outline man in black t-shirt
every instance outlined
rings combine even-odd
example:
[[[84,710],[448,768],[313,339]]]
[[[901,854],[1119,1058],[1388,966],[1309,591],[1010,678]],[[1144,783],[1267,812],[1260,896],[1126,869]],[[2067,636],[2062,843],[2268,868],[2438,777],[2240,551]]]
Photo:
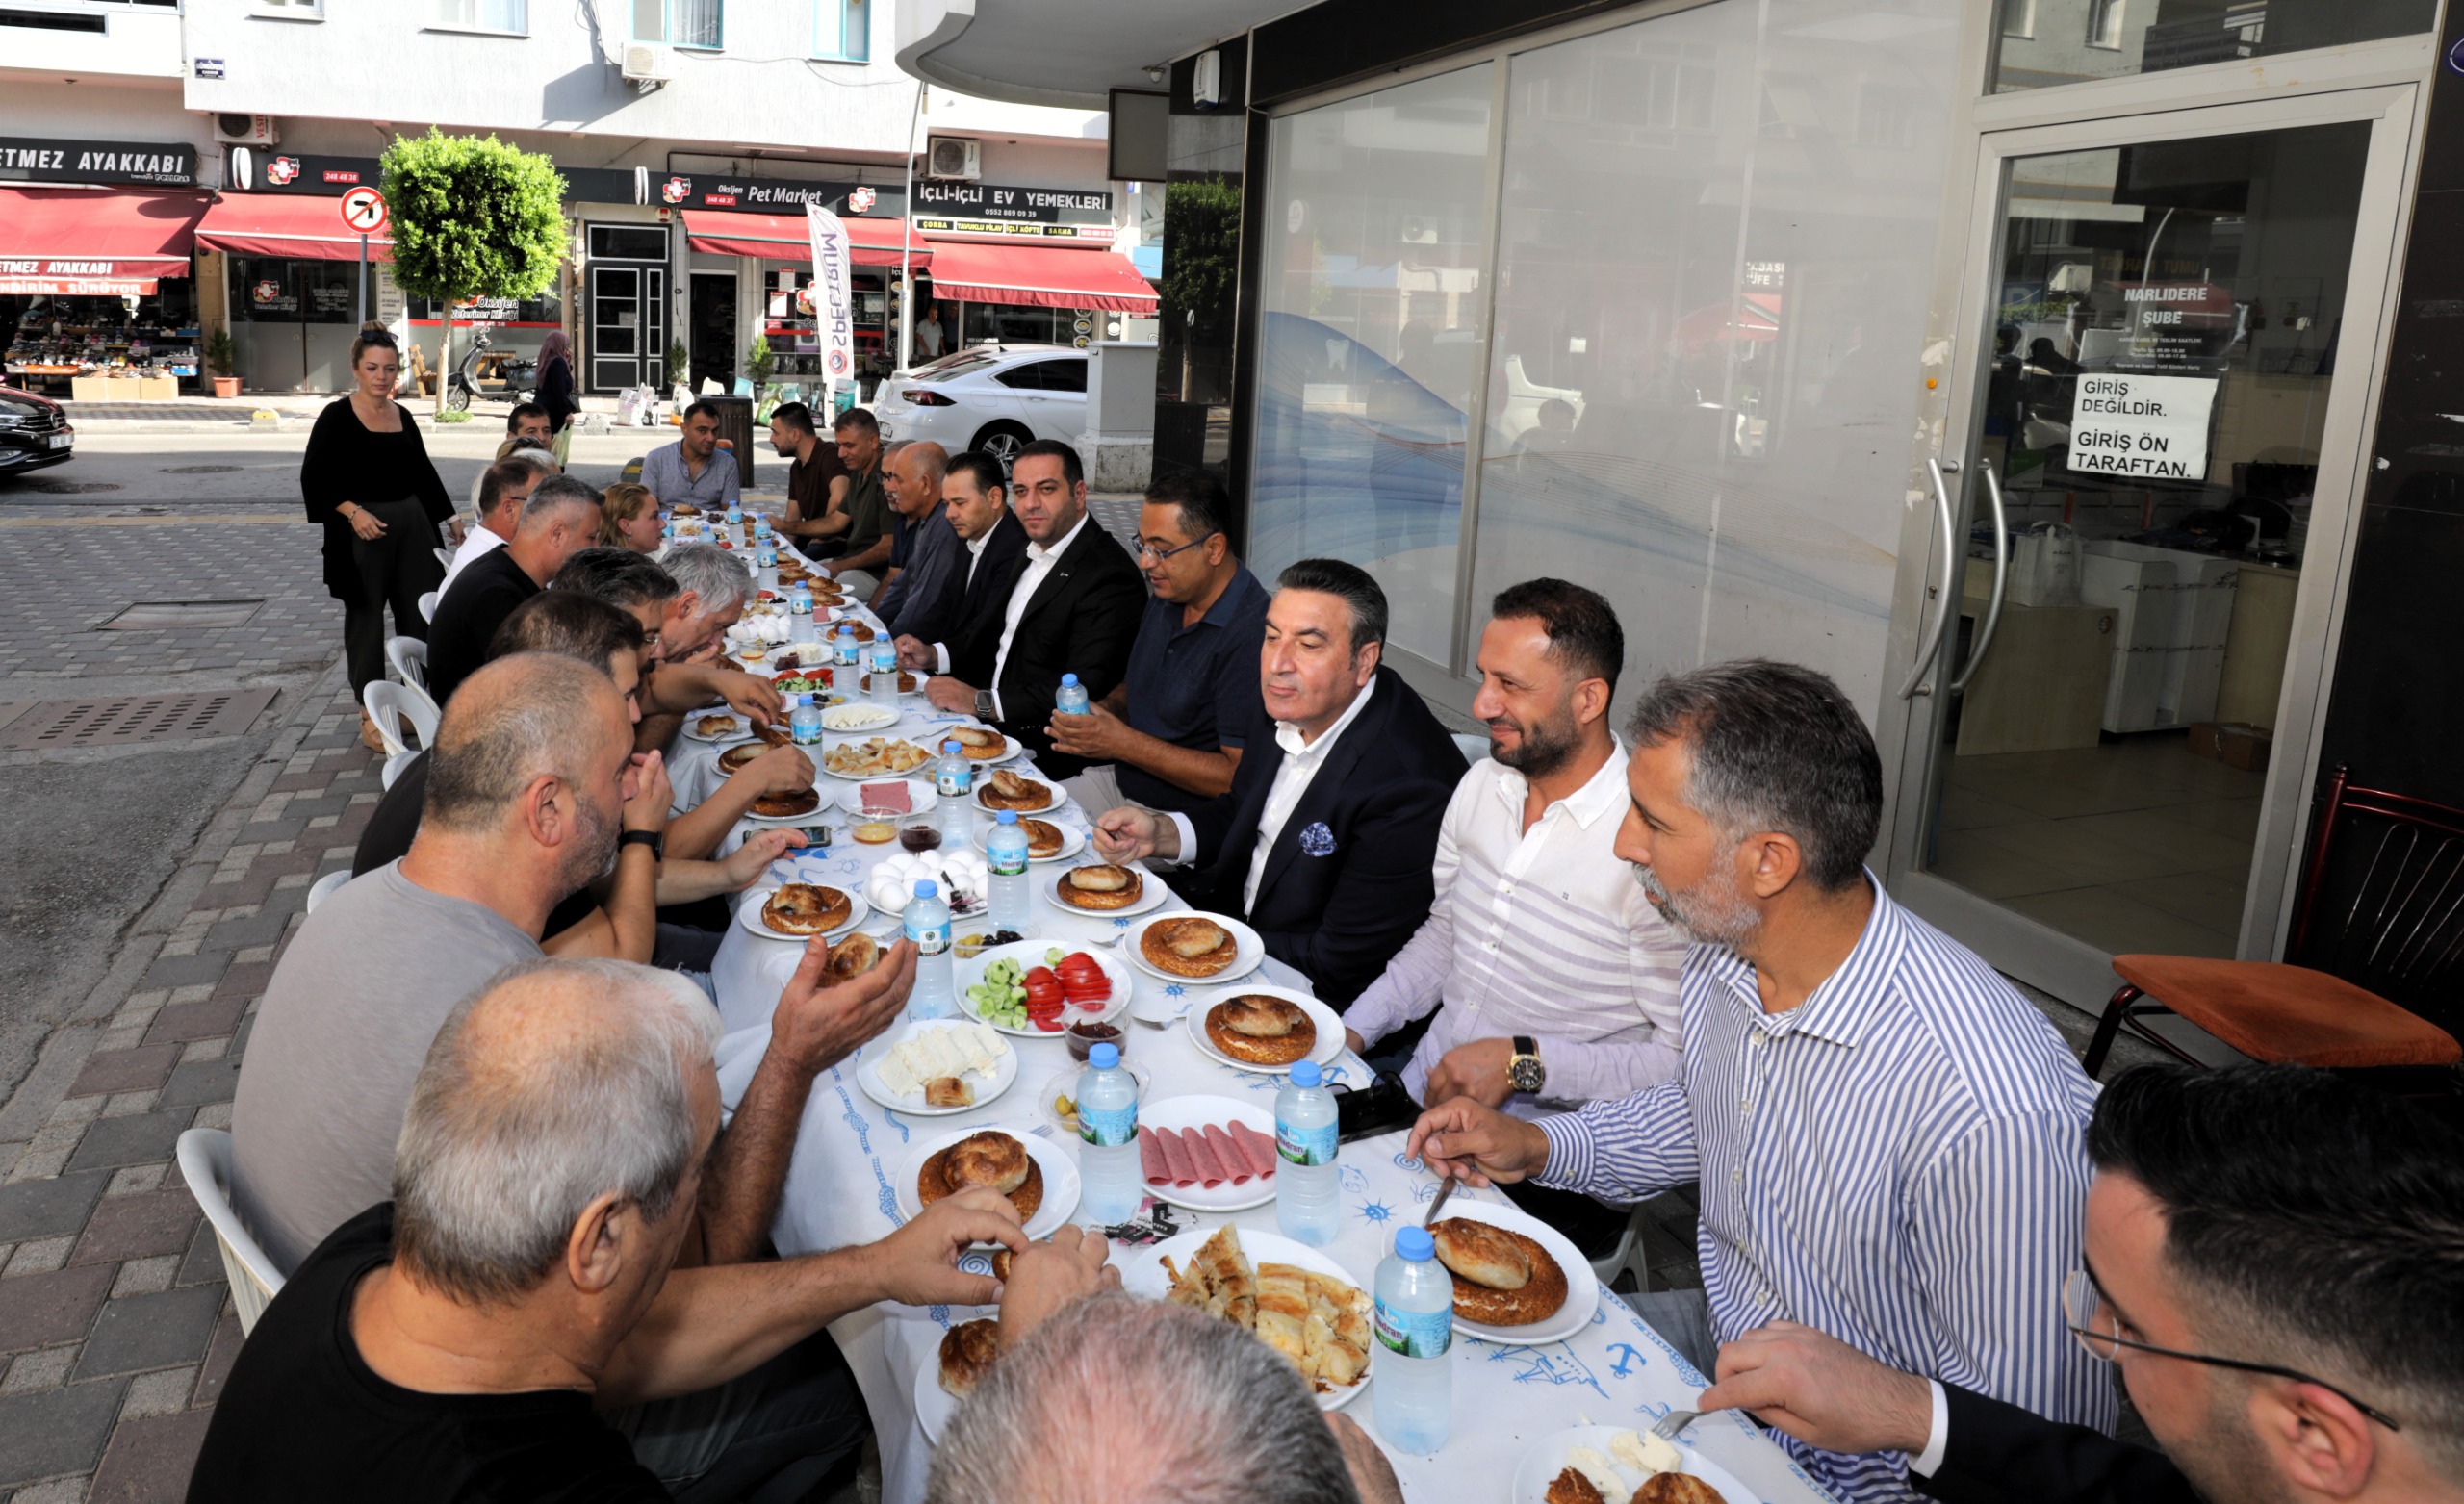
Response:
[[[486,662],[495,633],[514,609],[546,587],[571,554],[595,542],[600,501],[598,492],[572,477],[554,476],[541,481],[524,505],[513,540],[467,566],[439,601],[429,628],[426,672],[428,692],[440,708],[468,676]]]
[[[828,1321],[884,1299],[917,1306],[990,1304],[1000,1286],[955,1266],[972,1242],[999,1243],[1023,1256],[1030,1245],[1008,1199],[982,1187],[941,1199],[879,1242],[801,1259],[679,1269],[722,1107],[712,1056],[719,1027],[702,993],[680,978],[621,962],[539,960],[509,969],[448,1017],[413,1084],[395,1166],[393,1197],[337,1228],[294,1272],[244,1346],[225,1384],[190,1483],[191,1500],[351,1498],[357,1504],[456,1499],[650,1501],[671,1495],[596,1411],[712,1389],[795,1352]],[[867,1423],[850,1379],[834,1411],[768,1418],[759,1403],[685,1496],[739,1497],[791,1467],[818,1474],[859,1445]],[[886,1010],[826,1022],[854,1041],[886,1027],[904,989],[892,989]],[[740,1455],[769,1446],[774,1466],[747,1467]]]

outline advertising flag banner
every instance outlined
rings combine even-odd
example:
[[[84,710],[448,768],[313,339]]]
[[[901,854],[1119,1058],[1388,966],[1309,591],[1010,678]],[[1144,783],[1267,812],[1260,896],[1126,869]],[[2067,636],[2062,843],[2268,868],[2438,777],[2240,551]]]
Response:
[[[814,275],[811,291],[824,373],[834,387],[853,381],[855,370],[850,238],[839,217],[818,204],[806,204]]]

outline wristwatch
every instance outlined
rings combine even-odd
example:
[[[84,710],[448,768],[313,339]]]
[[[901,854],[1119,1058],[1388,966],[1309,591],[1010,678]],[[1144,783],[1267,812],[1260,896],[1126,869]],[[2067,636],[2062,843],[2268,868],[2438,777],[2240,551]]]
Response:
[[[997,718],[997,711],[992,691],[988,689],[978,689],[975,693],[975,713],[978,719],[989,724]]]
[[[663,861],[664,837],[662,831],[629,830],[620,834],[619,849],[634,845],[645,845],[649,847],[654,862]]]
[[[1536,1094],[1544,1087],[1547,1070],[1537,1055],[1536,1041],[1531,1036],[1516,1035],[1511,1040],[1513,1053],[1508,1069],[1508,1083],[1516,1093]]]

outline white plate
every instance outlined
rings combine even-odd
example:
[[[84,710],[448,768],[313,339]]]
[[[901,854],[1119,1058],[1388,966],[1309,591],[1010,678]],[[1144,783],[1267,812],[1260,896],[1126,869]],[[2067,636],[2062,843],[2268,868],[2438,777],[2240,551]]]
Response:
[[[926,1350],[914,1384],[912,1396],[915,1417],[929,1444],[937,1448],[959,1403],[958,1398],[942,1388],[939,1382],[939,1342],[937,1338]],[[953,1320],[953,1327],[961,1323]]]
[[[1061,848],[1050,855],[1038,856],[1030,854],[1030,864],[1066,861],[1086,849],[1087,836],[1075,828],[1042,814],[1021,817],[1021,822],[1028,818],[1041,819],[1061,831],[1063,842]],[[976,848],[988,854],[988,839],[993,824],[977,821],[974,827],[972,840]]]
[[[749,804],[742,818],[758,825],[803,827],[826,823],[827,814],[833,806],[833,802],[824,791],[820,802],[812,808],[794,815],[767,815],[757,812]]]
[[[1149,912],[1176,896],[1156,874],[1138,867],[1142,879],[1142,893],[1136,901],[1120,908],[1105,910],[1084,908],[1065,902],[1058,896],[1058,884],[1071,868],[1036,879],[1037,891],[1051,905],[1070,915],[1095,921],[1115,920]]]
[[[1067,796],[1058,785],[1047,779],[1022,773],[1020,777],[1046,788],[1051,796],[1050,801],[1043,807],[1031,810],[1017,810],[1022,819],[1031,816],[1049,818],[1066,805]],[[985,803],[984,796],[989,787],[989,777],[977,779],[974,794],[974,802],[979,810],[996,817],[1002,806],[995,806]]]
[[[1139,1127],[1187,1130],[1211,1125],[1226,1127],[1236,1119],[1271,1141],[1276,1134],[1273,1113],[1251,1103],[1213,1095],[1185,1095],[1165,1100],[1140,1110]],[[1202,1185],[1159,1186],[1144,1181],[1142,1167],[1142,1182],[1148,1195],[1184,1207],[1208,1211],[1230,1212],[1267,1205],[1274,1199],[1275,1182],[1273,1176],[1258,1177],[1237,1185],[1227,1181],[1210,1189]]]
[[[885,777],[865,779],[851,783],[837,797],[835,803],[837,807],[858,818],[865,818],[862,806],[862,786],[867,783],[902,781],[907,785],[911,809],[904,815],[891,815],[880,817],[897,821],[915,815],[932,812],[938,803],[935,784],[931,779],[911,777],[901,779]]]
[[[1135,992],[1135,976],[1127,966],[1101,947],[1040,939],[1032,939],[988,948],[972,957],[953,961],[953,986],[960,1009],[970,1017],[979,1017],[966,990],[981,981],[987,967],[993,961],[1010,958],[1021,959],[1029,970],[1046,963],[1043,957],[1050,949],[1062,949],[1065,954],[1082,951],[1099,963],[1113,986],[1113,994],[1097,1011],[1090,1012],[1074,1007],[1064,1009],[1063,1023],[1108,1021],[1117,1018],[1126,1008]],[[1045,1032],[1033,1027],[1014,1028],[981,1019],[999,1032],[1013,1036],[1064,1042],[1063,1032]]]
[[[1474,1322],[1457,1315],[1452,1324],[1456,1332],[1499,1345],[1538,1345],[1567,1339],[1591,1324],[1601,1296],[1597,1279],[1588,1262],[1562,1234],[1509,1203],[1491,1203],[1455,1197],[1446,1207],[1446,1215],[1492,1224],[1518,1232],[1541,1244],[1558,1263],[1566,1278],[1567,1297],[1559,1311],[1548,1319],[1521,1326],[1498,1326]]]
[[[1155,914],[1122,933],[1120,953],[1141,969],[1168,982],[1190,987],[1214,986],[1245,977],[1261,966],[1266,955],[1261,935],[1248,926],[1226,915],[1180,909]],[[1156,924],[1183,918],[1204,918],[1219,925],[1236,938],[1236,957],[1230,966],[1212,976],[1200,978],[1186,977],[1163,970],[1146,959],[1142,949],[1143,934]]]
[[[736,916],[742,926],[759,937],[783,943],[802,944],[810,937],[781,933],[771,929],[762,921],[761,910],[771,896],[783,884],[774,883],[747,891],[738,905]],[[827,932],[832,939],[842,937],[866,920],[871,907],[860,889],[835,880],[812,885],[834,887],[851,898],[851,915],[848,922]]]
[[[733,713],[734,729],[716,735],[705,734],[698,729],[697,724],[704,712],[696,712],[685,721],[682,730],[687,739],[707,744],[722,745],[750,740],[753,735],[750,719],[740,713]]]
[[[1168,1255],[1177,1267],[1186,1268],[1197,1250],[1220,1229],[1202,1228],[1179,1235],[1155,1245],[1123,1250],[1123,1288],[1133,1294],[1161,1300],[1168,1294],[1171,1283],[1161,1262]],[[1242,1249],[1253,1266],[1262,1262],[1290,1263],[1367,1291],[1369,1287],[1324,1253],[1282,1236],[1243,1227],[1238,1234]],[[1322,1410],[1338,1409],[1368,1388],[1375,1369],[1376,1350],[1373,1338],[1369,1361],[1359,1380],[1344,1390],[1313,1395]],[[1752,1495],[1738,1494],[1739,1504],[1750,1504]]]
[[[1566,1466],[1567,1455],[1577,1446],[1588,1446],[1614,1459],[1608,1443],[1622,1430],[1645,1431],[1652,1421],[1646,1416],[1637,1416],[1642,1423],[1636,1427],[1590,1426],[1572,1428],[1543,1439],[1525,1453],[1514,1471],[1512,1504],[1545,1504],[1549,1485]],[[1761,1496],[1715,1464],[1704,1459],[1698,1450],[1681,1442],[1676,1443],[1685,1463],[1681,1470],[1711,1486],[1732,1504],[1745,1504]],[[1630,1493],[1642,1485],[1644,1475],[1619,1464],[1614,1469]]]
[[[1004,750],[996,755],[989,757],[977,757],[970,755],[968,759],[979,772],[1011,762],[1018,757],[1023,751],[1023,744],[1017,740],[1004,735]]]
[[[836,733],[853,733],[872,731],[895,725],[903,716],[895,706],[879,705],[866,700],[852,700],[847,702],[824,709],[824,730]]]
[[[1317,1039],[1308,1057],[1322,1065],[1333,1062],[1346,1048],[1346,1035],[1340,1017],[1328,1007],[1299,991],[1269,985],[1242,986],[1237,992],[1189,1007],[1183,1016],[1187,1032],[1194,1047],[1206,1058],[1240,1070],[1278,1076],[1288,1073],[1290,1067],[1243,1062],[1218,1050],[1205,1033],[1204,1017],[1217,1005],[1238,995],[1256,994],[1289,1000],[1303,1008],[1317,1028]]]
[[[851,782],[876,781],[902,777],[913,778],[920,773],[929,776],[934,758],[929,754],[923,763],[905,774],[874,772],[860,774],[837,772],[830,768],[821,756],[815,756],[813,760],[818,770],[828,776]],[[852,733],[833,741],[827,750],[834,751],[840,745],[859,744],[869,737]],[[920,747],[912,738],[888,738],[888,740],[904,740]]]
[[[912,1116],[949,1115],[975,1109],[1001,1096],[1015,1083],[1020,1069],[1016,1050],[1006,1047],[997,1058],[995,1070],[988,1081],[971,1072],[965,1079],[975,1095],[975,1102],[965,1107],[928,1107],[921,1092],[904,1096],[892,1092],[877,1074],[876,1063],[897,1045],[931,1030],[951,1028],[951,1019],[914,1021],[880,1035],[859,1051],[854,1070],[860,1089],[876,1103]]]
[[[998,1130],[1019,1140],[1044,1174],[1044,1197],[1035,1215],[1025,1223],[1025,1236],[1032,1240],[1046,1238],[1067,1222],[1081,1196],[1081,1180],[1073,1158],[1056,1142],[1022,1125],[1010,1123],[976,1125],[948,1132],[918,1144],[899,1168],[893,1185],[901,1220],[911,1220],[922,1211],[915,1189],[923,1164],[932,1155],[979,1132]]]
[[[1056,1098],[1063,1095],[1071,1096],[1074,1102],[1077,1084],[1086,1067],[1075,1063],[1045,1081],[1039,1106],[1045,1119],[1065,1134],[1074,1136],[1079,1134],[1079,1125],[1074,1115],[1065,1120],[1055,1109]],[[1151,1073],[1135,1061],[1125,1059],[1120,1063],[1137,1083],[1139,1100],[1142,1105],[1151,1081]]]

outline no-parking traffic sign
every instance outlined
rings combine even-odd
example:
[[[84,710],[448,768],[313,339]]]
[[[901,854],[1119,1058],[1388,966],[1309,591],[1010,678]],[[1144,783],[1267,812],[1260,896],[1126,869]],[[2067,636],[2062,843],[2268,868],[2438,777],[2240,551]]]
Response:
[[[339,201],[339,212],[348,229],[359,235],[373,235],[382,231],[389,223],[389,208],[382,194],[374,188],[362,186],[350,189]]]

